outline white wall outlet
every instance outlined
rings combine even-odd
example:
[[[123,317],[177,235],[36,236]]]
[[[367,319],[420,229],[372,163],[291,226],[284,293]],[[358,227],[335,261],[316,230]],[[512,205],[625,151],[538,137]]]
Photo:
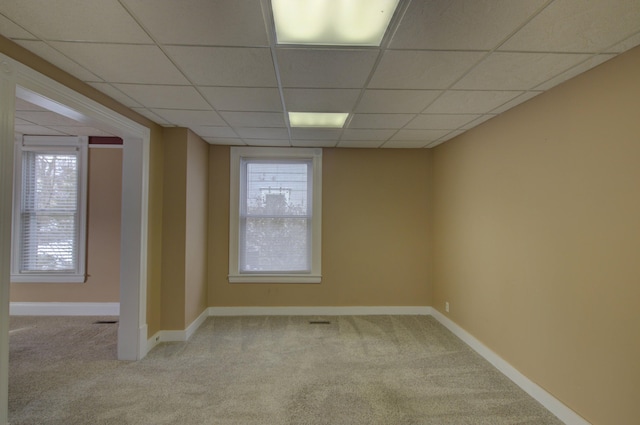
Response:
[[[445,312],[449,312],[450,308],[448,300],[446,303],[445,301]]]

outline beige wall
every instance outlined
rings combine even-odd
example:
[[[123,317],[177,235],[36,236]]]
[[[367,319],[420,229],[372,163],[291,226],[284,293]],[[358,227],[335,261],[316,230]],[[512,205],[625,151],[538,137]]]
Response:
[[[161,293],[162,305],[161,321],[163,330],[183,330],[195,320],[207,307],[207,241],[208,145],[201,138],[185,128],[167,128],[164,133],[164,151],[163,240],[162,289]]]
[[[428,210],[430,155],[429,150],[375,150],[323,149],[322,262],[322,284],[229,284],[227,280],[228,268],[229,196],[229,147],[212,146],[210,150],[209,261],[209,306],[425,306],[431,304],[428,253]]]
[[[87,279],[85,283],[69,283],[65,284],[49,283],[18,283],[10,285],[11,302],[119,302],[120,276],[120,237],[122,178],[122,148],[89,148],[88,182],[87,227]]]
[[[635,49],[538,97],[433,150],[434,306],[444,312],[444,302],[451,302],[449,317],[527,376],[594,424],[640,424],[640,208],[640,48]]]

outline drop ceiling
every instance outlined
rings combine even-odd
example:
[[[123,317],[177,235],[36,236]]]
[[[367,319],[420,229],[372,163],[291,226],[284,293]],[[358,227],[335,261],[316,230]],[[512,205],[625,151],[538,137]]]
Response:
[[[269,0],[5,0],[0,3],[0,34],[163,126],[188,127],[211,144],[265,146],[422,148],[436,146],[551,88],[640,44],[640,4],[639,0],[401,0],[380,47],[279,46],[276,40]],[[287,111],[349,112],[344,129],[289,128]],[[46,111],[29,110],[30,105],[18,104],[16,128],[28,135],[48,128],[68,135],[74,123],[51,120]]]

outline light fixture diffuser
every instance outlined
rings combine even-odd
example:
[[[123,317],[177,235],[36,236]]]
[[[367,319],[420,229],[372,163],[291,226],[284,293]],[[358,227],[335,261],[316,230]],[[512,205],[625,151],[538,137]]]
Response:
[[[348,113],[328,113],[306,112],[288,112],[290,127],[303,127],[342,128],[348,116]]]
[[[399,1],[400,0],[271,0],[278,44],[344,45],[359,46],[379,46]]]

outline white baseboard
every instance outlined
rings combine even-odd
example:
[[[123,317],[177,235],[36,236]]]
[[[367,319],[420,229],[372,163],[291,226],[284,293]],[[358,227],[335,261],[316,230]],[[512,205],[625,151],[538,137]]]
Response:
[[[81,302],[10,302],[10,315],[21,316],[115,316],[119,316],[120,312],[120,303],[103,303]]]
[[[174,342],[187,341],[209,316],[209,309],[207,308],[184,330],[162,330],[157,332],[150,338],[146,341],[147,353],[158,344],[162,342]]]
[[[419,306],[347,306],[343,307],[321,306],[317,307],[313,306],[306,306],[302,307],[209,307],[209,316],[257,316],[268,315],[275,316],[279,315],[292,316],[329,316],[352,315],[430,315],[433,307]]]
[[[522,389],[544,406],[548,410],[561,420],[568,425],[589,425],[591,424],[541,387],[536,384],[512,366],[506,361],[450,319],[435,309],[432,309],[432,316],[459,338],[479,354]]]

